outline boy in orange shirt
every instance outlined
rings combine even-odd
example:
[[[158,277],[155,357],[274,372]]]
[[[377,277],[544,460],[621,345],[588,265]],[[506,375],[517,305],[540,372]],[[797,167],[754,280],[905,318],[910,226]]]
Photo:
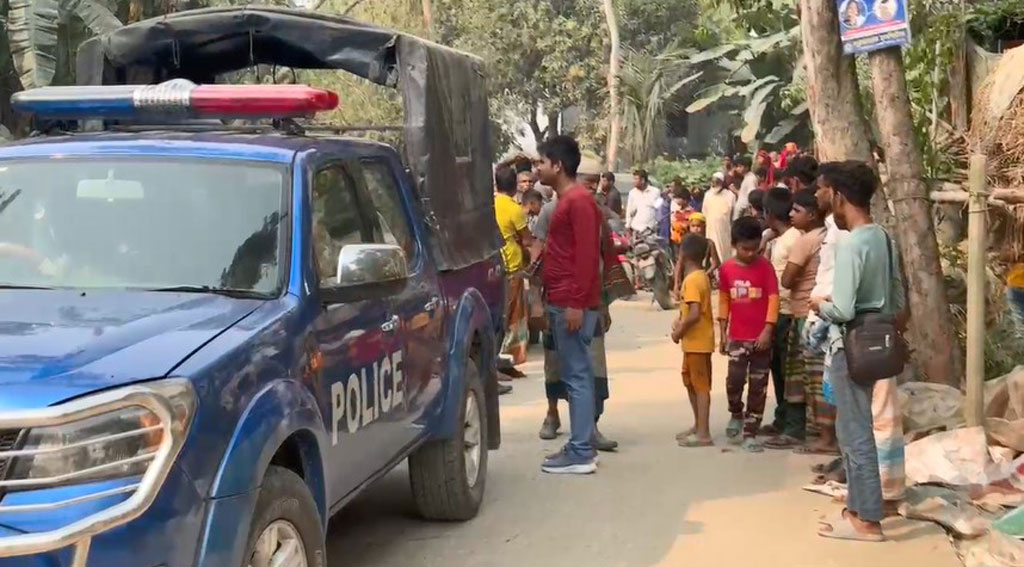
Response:
[[[683,352],[682,379],[688,393],[690,404],[694,414],[695,424],[693,428],[677,435],[677,443],[683,447],[704,447],[713,445],[709,430],[710,397],[712,376],[711,356],[714,350],[714,326],[711,305],[711,282],[702,264],[708,250],[708,240],[696,233],[687,233],[680,243],[680,257],[683,264],[683,280],[680,293],[681,298],[680,317],[673,322],[671,337],[674,343],[681,344]]]

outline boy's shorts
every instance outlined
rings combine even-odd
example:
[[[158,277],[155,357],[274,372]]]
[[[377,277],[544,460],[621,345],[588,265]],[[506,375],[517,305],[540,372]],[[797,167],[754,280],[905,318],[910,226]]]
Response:
[[[684,353],[682,368],[682,377],[684,386],[690,388],[699,393],[711,393],[712,375],[711,353]]]

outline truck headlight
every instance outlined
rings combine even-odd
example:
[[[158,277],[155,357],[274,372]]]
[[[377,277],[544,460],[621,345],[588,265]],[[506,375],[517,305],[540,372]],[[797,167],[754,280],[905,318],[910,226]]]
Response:
[[[12,485],[9,490],[30,489],[77,484],[117,478],[140,476],[145,473],[163,439],[164,429],[158,417],[148,409],[138,406],[132,406],[55,426],[31,428],[24,433],[24,440],[10,466],[6,478],[24,486]],[[151,390],[169,401],[173,409],[171,428],[185,434],[195,412],[195,393],[189,381],[184,379],[170,379],[137,385]]]

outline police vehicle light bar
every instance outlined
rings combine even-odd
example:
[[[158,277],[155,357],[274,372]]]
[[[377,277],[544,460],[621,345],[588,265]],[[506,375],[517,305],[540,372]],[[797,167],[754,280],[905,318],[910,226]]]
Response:
[[[309,117],[320,111],[332,110],[338,106],[338,95],[334,92],[302,85],[197,85],[185,79],[176,79],[155,85],[132,85],[45,87],[20,92],[13,95],[12,106],[16,111],[52,119],[111,118],[127,119],[154,116],[192,118],[286,118]]]

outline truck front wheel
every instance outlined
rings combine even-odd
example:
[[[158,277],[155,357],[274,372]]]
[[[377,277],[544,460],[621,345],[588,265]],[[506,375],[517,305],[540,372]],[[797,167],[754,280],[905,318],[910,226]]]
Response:
[[[467,363],[465,384],[455,434],[453,439],[429,442],[415,451],[409,458],[410,479],[414,499],[421,516],[433,520],[469,520],[476,516],[483,498],[487,468],[487,418],[484,391],[476,362],[470,359]]]
[[[325,562],[324,539],[320,518],[314,501],[305,482],[297,474],[283,467],[271,466],[267,470],[252,519],[243,567],[323,567]]]

